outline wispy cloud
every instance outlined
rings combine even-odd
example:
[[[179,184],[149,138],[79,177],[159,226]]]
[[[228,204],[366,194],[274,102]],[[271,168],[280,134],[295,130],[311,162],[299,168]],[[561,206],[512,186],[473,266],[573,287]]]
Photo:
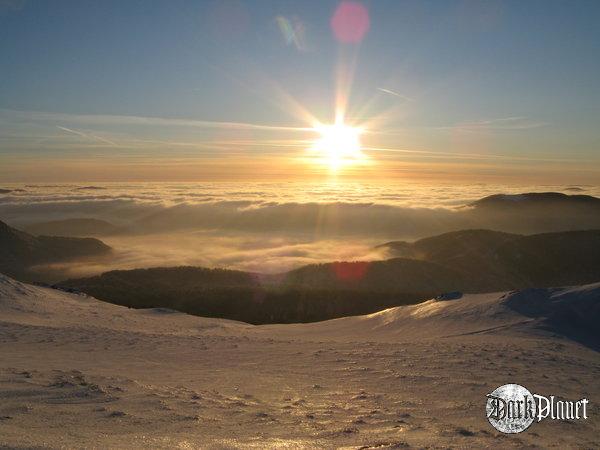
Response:
[[[488,130],[522,130],[538,128],[548,125],[544,122],[538,121],[522,116],[517,116],[513,117],[497,118],[492,119],[478,120],[460,123],[453,126],[445,127],[441,127],[447,129],[459,129],[467,131]]]
[[[0,109],[0,141],[9,142],[13,150],[17,148],[38,150],[43,149],[65,150],[72,149],[101,149],[108,146],[134,150],[146,150],[152,152],[159,149],[190,147],[190,151],[209,151],[224,157],[226,151],[227,157],[253,147],[267,154],[269,148],[284,152],[288,149],[301,149],[309,145],[307,138],[312,137],[315,130],[309,127],[284,126],[239,122],[213,121],[137,116],[71,114]]]
[[[103,125],[137,125],[160,126],[194,127],[199,128],[213,128],[247,130],[284,131],[288,132],[292,131],[304,132],[313,130],[309,127],[287,126],[261,124],[241,122],[217,121],[167,118],[157,117],[113,115],[80,115],[60,113],[31,111],[20,111],[0,109],[0,117],[13,117],[22,120],[27,120],[39,122],[58,122],[77,123]]]
[[[436,151],[424,150],[418,150],[394,148],[370,147],[363,147],[363,150],[377,152],[394,154],[395,153],[410,155],[417,155],[422,158],[439,159],[457,159],[466,161],[471,160],[493,160],[542,162],[559,163],[594,163],[593,159],[569,158],[555,158],[534,156],[530,157],[519,155],[498,154],[486,153]]]

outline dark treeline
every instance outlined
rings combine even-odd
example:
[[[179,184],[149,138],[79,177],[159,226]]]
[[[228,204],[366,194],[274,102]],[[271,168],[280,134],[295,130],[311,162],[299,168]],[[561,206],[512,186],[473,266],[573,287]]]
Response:
[[[366,314],[390,307],[417,303],[432,296],[427,294],[414,294],[335,289],[317,289],[277,286],[261,286],[251,274],[231,270],[178,267],[179,268],[142,269],[131,271],[115,271],[87,279],[66,281],[57,286],[78,289],[101,300],[134,308],[168,308],[200,316],[232,319],[255,324],[311,322],[352,315]]]
[[[179,267],[113,271],[97,276],[61,282],[61,286],[75,288],[99,299],[122,305],[139,308],[164,307],[202,316],[232,319],[253,323],[307,322],[374,312],[389,307],[415,303],[449,291],[460,291],[468,293],[504,291],[523,288],[579,285],[600,281],[600,230],[564,232],[525,236],[485,230],[463,230],[420,240],[413,243],[393,242],[383,245],[391,254],[399,257],[381,261],[361,262],[339,262],[309,265],[278,275],[258,274],[234,270]]]

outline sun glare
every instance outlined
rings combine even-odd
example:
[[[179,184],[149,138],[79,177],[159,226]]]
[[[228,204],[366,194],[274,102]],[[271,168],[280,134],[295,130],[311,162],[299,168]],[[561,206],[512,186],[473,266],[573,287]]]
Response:
[[[362,131],[359,127],[354,127],[343,124],[334,124],[332,125],[320,125],[314,128],[320,135],[312,148],[322,159],[322,161],[328,165],[333,169],[364,159],[365,155],[361,152],[360,135]]]

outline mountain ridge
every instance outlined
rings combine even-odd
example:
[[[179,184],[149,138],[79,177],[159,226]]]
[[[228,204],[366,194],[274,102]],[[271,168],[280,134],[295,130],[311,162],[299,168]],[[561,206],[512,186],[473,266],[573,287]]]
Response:
[[[101,241],[93,238],[60,237],[54,236],[35,236],[11,227],[0,220],[0,272],[13,276],[22,280],[36,280],[31,268],[36,265],[72,260],[84,257],[106,255],[110,253],[112,249]]]
[[[254,323],[305,322],[373,312],[382,308],[419,302],[443,292],[454,291],[477,293],[550,286],[586,284],[600,281],[600,230],[548,233],[526,236],[482,230],[463,230],[404,244],[403,252],[415,245],[422,259],[399,257],[378,261],[335,262],[309,265],[277,275],[268,275],[222,269],[210,269],[189,267],[159,268],[113,271],[97,276],[63,281],[58,286],[77,289],[104,300],[135,307],[165,307],[202,315],[222,317]]]

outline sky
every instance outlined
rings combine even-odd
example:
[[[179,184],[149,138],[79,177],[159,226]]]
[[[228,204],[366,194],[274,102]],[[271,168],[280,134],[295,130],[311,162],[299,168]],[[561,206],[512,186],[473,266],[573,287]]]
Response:
[[[85,1],[0,0],[0,181],[176,181],[345,179],[565,183],[596,183],[600,176],[600,2],[594,1],[320,1]],[[325,134],[323,126],[338,123],[335,134]]]

